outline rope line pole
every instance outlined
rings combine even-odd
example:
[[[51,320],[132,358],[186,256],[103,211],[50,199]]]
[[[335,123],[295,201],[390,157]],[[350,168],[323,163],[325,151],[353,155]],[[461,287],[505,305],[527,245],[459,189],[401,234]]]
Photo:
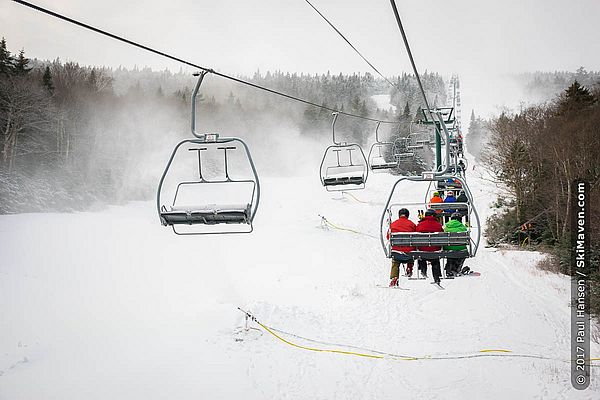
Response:
[[[398,121],[381,121],[377,119],[338,110],[328,107],[291,95],[271,89],[222,73],[216,71],[210,68],[201,66],[169,54],[120,36],[82,22],[31,3],[23,0],[11,0],[14,2],[64,21],[92,31],[99,34],[155,54],[197,69],[203,70],[228,80],[286,98],[322,109],[341,114],[346,116],[375,122],[379,122],[387,124],[398,124]]]

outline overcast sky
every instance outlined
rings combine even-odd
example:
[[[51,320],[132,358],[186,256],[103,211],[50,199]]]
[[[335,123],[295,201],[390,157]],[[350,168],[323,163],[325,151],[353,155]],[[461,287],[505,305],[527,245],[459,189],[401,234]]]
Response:
[[[368,67],[330,27],[302,0],[171,0],[121,1],[32,0],[36,4],[193,62],[229,74],[250,74],[258,69],[313,73],[330,71],[348,73],[369,71]],[[493,86],[483,75],[528,71],[574,70],[583,65],[588,70],[600,70],[600,0],[448,0],[410,1],[396,0],[419,70],[433,70],[444,74],[459,73],[465,91],[469,87]],[[130,67],[134,65],[179,71],[180,65],[34,11],[9,0],[0,0],[0,34],[6,38],[11,52],[24,47],[29,56],[45,59],[73,60],[82,64]],[[393,75],[410,70],[410,65],[388,0],[311,0],[384,75]]]

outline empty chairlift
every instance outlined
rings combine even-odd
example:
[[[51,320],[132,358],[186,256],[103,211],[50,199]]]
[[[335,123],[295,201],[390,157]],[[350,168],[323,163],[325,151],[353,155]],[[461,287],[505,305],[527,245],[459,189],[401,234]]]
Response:
[[[260,182],[249,150],[244,140],[234,137],[222,137],[217,134],[197,134],[196,129],[196,98],[201,84],[206,72],[201,72],[192,96],[192,132],[195,138],[183,140],[175,147],[159,182],[157,197],[157,208],[161,225],[171,226],[175,233],[184,235],[197,234],[248,233],[253,230],[252,223],[258,207],[260,196]]]
[[[393,158],[393,142],[383,142],[379,140],[378,131],[381,123],[378,120],[375,133],[375,143],[371,146],[368,157],[369,168],[373,171],[391,169],[398,166],[398,160],[395,158],[390,160],[390,154]]]
[[[432,134],[429,130],[424,130],[422,129],[418,131],[414,131],[413,127],[414,123],[409,123],[409,136],[411,145],[408,147],[411,149],[423,149],[424,145],[435,144],[435,139]]]
[[[403,137],[395,140],[393,150],[394,158],[399,162],[405,160],[414,158],[415,154],[410,148],[409,150],[410,143],[410,139],[407,137]]]
[[[361,146],[355,143],[337,142],[335,135],[335,124],[339,113],[333,113],[334,117],[332,127],[333,145],[328,146],[325,152],[320,167],[320,176],[322,185],[329,191],[346,191],[351,190],[364,189],[368,175],[368,163]]]

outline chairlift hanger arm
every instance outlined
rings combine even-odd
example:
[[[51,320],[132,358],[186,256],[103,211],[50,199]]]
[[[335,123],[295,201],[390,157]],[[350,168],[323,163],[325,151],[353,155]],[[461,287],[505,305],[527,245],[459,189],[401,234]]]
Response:
[[[382,144],[382,143],[379,139],[378,135],[378,131],[381,123],[381,121],[377,121],[377,123],[375,133],[375,137],[376,143],[378,143]]]
[[[339,113],[335,112],[333,113],[332,114],[333,118],[332,125],[332,133],[333,143],[336,145],[340,145],[343,143],[339,142],[336,142],[335,133],[335,126]]]
[[[196,130],[196,101],[199,90],[205,76],[209,71],[205,70],[201,70],[203,71],[194,74],[194,76],[199,76],[193,92],[191,96],[191,128],[192,134],[196,137],[200,139],[205,139],[206,135],[204,134],[198,134]]]

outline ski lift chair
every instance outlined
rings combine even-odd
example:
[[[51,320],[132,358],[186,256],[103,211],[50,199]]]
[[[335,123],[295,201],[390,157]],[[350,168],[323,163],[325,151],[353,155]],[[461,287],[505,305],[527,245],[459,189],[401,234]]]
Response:
[[[379,120],[377,123],[375,135],[375,143],[371,147],[367,158],[369,166],[372,171],[390,169],[394,168],[398,166],[398,160],[396,159],[393,161],[386,160],[383,151],[385,149],[393,146],[393,142],[383,142],[379,140],[378,135],[378,130],[381,123]]]
[[[332,125],[333,144],[326,148],[320,167],[320,177],[322,185],[329,191],[343,191],[364,189],[368,175],[368,162],[360,145],[353,143],[337,142],[335,138],[335,124],[339,113],[333,113],[334,117]]]
[[[430,145],[430,132],[421,130],[416,132],[413,131],[413,123],[410,123],[409,128],[409,137],[412,144],[407,146],[410,149],[422,149],[426,145]]]
[[[410,151],[408,145],[409,137],[402,137],[395,140],[393,150],[394,157],[398,162],[402,160],[412,159],[415,155],[414,151]]]
[[[452,203],[443,203],[428,206],[427,201],[423,203],[392,203],[395,192],[399,184],[404,181],[421,182],[434,182],[451,178],[447,175],[435,175],[435,172],[426,172],[421,176],[403,177],[397,180],[390,192],[380,222],[380,241],[386,257],[415,260],[420,259],[424,260],[475,257],[480,241],[479,217],[473,203],[473,198],[468,188],[464,191],[470,201],[466,204]],[[395,213],[399,208],[420,209],[446,207],[450,204],[455,208],[466,209],[469,217],[473,214],[477,223],[476,227],[468,227],[468,232],[442,232],[430,233],[408,232],[390,232],[390,226]],[[417,250],[411,252],[398,254],[392,250],[392,246],[406,246],[423,247],[440,246],[442,250],[433,252]],[[443,250],[443,246],[465,245],[467,250],[455,251]],[[466,182],[462,181],[462,186],[466,188]]]
[[[200,75],[192,96],[192,133],[197,138],[182,140],[174,149],[159,182],[157,197],[157,208],[160,221],[163,226],[171,226],[174,232],[181,235],[233,233],[250,233],[253,229],[252,223],[258,207],[260,196],[260,183],[253,161],[246,143],[241,139],[233,137],[221,137],[217,134],[197,134],[196,129],[196,97],[203,79],[208,71],[203,71]],[[250,177],[245,179],[234,179],[230,173],[230,154],[239,148],[244,150],[242,157],[249,164]],[[222,154],[223,165],[223,177],[207,179],[202,157],[210,154]],[[175,161],[185,167],[192,166],[197,161],[197,178],[180,181],[175,176]],[[172,199],[168,204],[165,203],[169,190],[166,184],[167,179],[177,181]],[[226,200],[235,198],[235,202]]]

